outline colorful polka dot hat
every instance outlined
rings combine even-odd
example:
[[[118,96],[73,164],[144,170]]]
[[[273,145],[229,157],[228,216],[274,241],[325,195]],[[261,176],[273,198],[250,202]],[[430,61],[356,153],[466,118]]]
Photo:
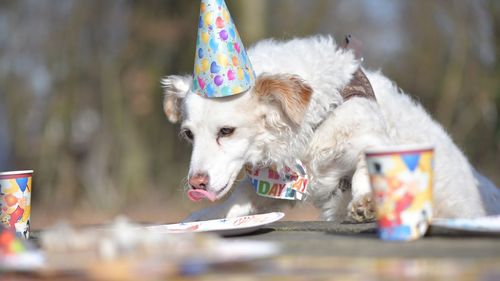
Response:
[[[232,20],[224,0],[201,0],[200,12],[197,37],[192,91],[204,97],[211,98],[230,96],[242,93],[248,90],[254,84],[255,76],[253,69],[241,40],[238,32]]]

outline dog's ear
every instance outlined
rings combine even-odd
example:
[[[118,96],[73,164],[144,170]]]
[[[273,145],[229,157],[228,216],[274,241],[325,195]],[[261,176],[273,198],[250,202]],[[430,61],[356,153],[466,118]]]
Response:
[[[276,102],[280,105],[282,110],[295,125],[299,125],[303,118],[309,103],[313,90],[302,78],[296,75],[282,74],[269,75],[263,74],[257,78],[255,86],[255,93],[261,98],[271,102]]]
[[[176,123],[180,120],[181,116],[181,100],[185,97],[191,86],[192,81],[192,77],[190,75],[184,76],[171,75],[164,78],[161,82],[164,89],[164,95],[163,106],[164,112],[170,122]]]

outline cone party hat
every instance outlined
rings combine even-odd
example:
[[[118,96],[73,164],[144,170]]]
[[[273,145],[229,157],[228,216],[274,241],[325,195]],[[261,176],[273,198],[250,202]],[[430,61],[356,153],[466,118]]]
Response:
[[[200,13],[198,25],[198,29],[192,87],[192,91],[204,97],[212,98],[229,96],[239,94],[248,90],[255,83],[255,75],[252,66],[245,49],[242,43],[238,32],[232,20],[224,0],[201,0]]]

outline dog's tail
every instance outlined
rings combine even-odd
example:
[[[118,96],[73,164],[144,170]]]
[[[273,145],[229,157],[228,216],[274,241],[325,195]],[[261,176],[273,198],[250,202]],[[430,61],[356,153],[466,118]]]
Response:
[[[493,215],[500,214],[500,189],[491,181],[486,177],[481,174],[473,168],[474,177],[475,177],[483,203],[488,214],[489,215]]]

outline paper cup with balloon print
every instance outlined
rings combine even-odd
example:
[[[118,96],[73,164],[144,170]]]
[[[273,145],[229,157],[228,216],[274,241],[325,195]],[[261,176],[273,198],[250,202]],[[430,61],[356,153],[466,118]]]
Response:
[[[376,210],[379,237],[383,240],[402,241],[414,240],[423,236],[429,226],[432,215],[433,160],[434,150],[431,145],[399,145],[369,149],[365,153]]]
[[[22,171],[0,172],[0,220],[3,226],[15,231],[17,235],[25,238],[29,238],[30,224],[31,195],[32,185],[32,179],[33,171],[30,170]]]

